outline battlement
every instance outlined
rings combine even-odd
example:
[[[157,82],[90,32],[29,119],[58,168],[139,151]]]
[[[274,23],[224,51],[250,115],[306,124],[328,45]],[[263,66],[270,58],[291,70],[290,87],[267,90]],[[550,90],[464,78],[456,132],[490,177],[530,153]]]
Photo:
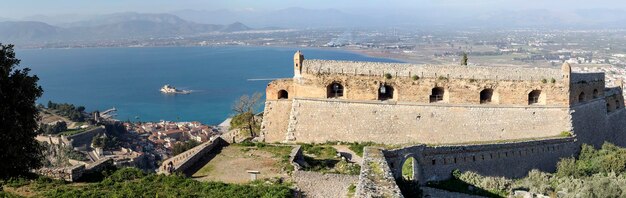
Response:
[[[460,79],[468,79],[503,80],[537,80],[548,79],[563,80],[562,72],[558,69],[546,68],[514,67],[496,67],[474,66],[438,65],[421,65],[401,63],[362,62],[352,61],[318,60],[304,60],[302,69],[302,73],[315,75],[320,74],[338,74],[353,75],[376,76],[382,76],[388,73],[393,76],[402,77],[411,77],[415,75],[420,78],[435,78],[442,77]],[[579,78],[586,78],[586,74]]]

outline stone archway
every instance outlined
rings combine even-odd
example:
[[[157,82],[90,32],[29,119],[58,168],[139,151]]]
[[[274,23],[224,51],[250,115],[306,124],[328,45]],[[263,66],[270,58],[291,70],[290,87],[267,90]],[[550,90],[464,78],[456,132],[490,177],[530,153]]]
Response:
[[[407,156],[409,157],[405,158],[402,164],[401,171],[402,179],[413,181],[417,180],[416,175],[417,160],[413,157],[411,156]]]

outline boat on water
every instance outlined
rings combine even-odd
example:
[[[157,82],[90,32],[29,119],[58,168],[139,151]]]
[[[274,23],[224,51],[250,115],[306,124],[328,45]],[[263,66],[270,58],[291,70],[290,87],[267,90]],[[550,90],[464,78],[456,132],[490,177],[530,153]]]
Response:
[[[175,87],[168,84],[166,84],[159,90],[163,93],[168,94],[188,94],[192,92],[189,90],[180,90],[175,88]]]

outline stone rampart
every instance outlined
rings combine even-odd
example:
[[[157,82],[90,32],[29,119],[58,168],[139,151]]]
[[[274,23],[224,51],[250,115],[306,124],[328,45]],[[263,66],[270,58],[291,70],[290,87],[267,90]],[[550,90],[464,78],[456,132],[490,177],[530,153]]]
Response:
[[[433,147],[429,146],[421,145],[386,151],[384,153],[395,178],[402,178],[402,166],[408,158],[412,157],[418,162],[414,167],[414,178],[418,178],[419,182],[435,181],[444,180],[449,178],[453,170],[457,169],[463,171],[473,171],[486,176],[494,176],[512,178],[518,178],[527,175],[528,171],[535,169],[550,172],[555,171],[556,163],[562,158],[573,156],[578,152],[579,147],[575,142],[575,138],[572,137],[568,138],[562,138],[521,142],[514,142],[476,145],[442,146]]]
[[[73,182],[77,180],[84,174],[85,170],[85,165],[81,164],[77,165],[76,165],[68,167],[48,168],[42,168],[35,171],[35,173],[52,178],[57,179]]]
[[[66,138],[71,142],[71,146],[74,147],[78,147],[85,148],[92,143],[93,137],[95,136],[104,134],[106,130],[104,126],[99,126],[87,130],[84,132],[69,136],[65,137]]]
[[[294,142],[309,142],[322,143],[328,141],[363,142],[371,141],[387,144],[404,144],[411,143],[434,144],[508,140],[556,136],[565,131],[571,131],[569,109],[565,107],[551,106],[456,105],[448,104],[444,105],[384,102],[377,101],[367,102],[344,101],[340,100],[294,99],[292,111],[289,117],[289,125],[285,128],[266,130],[266,142],[275,142],[287,140]]]
[[[421,78],[436,78],[442,76],[451,78],[470,79],[491,79],[514,80],[529,80],[554,79],[558,80],[562,79],[562,73],[560,69],[544,68],[516,67],[497,67],[475,66],[435,65],[420,65],[400,63],[361,62],[349,61],[318,60],[305,60],[303,63],[302,73],[309,74],[340,74],[363,75],[377,75],[382,76],[387,73],[393,76],[411,76],[416,75]]]
[[[268,100],[265,104],[265,107],[263,116],[263,120],[261,124],[261,129],[262,133],[261,136],[263,136],[266,142],[281,142],[285,140],[285,136],[287,131],[288,123],[289,118],[292,110],[292,100],[280,100],[272,101]]]
[[[173,172],[184,172],[191,167],[203,157],[214,149],[221,145],[227,143],[219,136],[211,140],[203,143],[178,155],[172,157],[168,159],[163,161],[162,165],[158,168],[157,172],[161,174],[170,174]],[[171,161],[172,166],[173,165],[171,170],[169,165]]]

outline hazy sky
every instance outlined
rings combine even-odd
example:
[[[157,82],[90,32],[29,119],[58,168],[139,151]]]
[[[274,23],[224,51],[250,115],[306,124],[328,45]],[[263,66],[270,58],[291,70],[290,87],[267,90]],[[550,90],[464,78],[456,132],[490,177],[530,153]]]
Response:
[[[132,11],[137,12],[167,12],[184,9],[206,10],[229,9],[274,10],[290,7],[298,7],[318,9],[333,8],[353,13],[362,12],[403,10],[401,11],[422,10],[439,10],[443,12],[461,9],[470,10],[475,12],[497,10],[551,9],[562,10],[569,10],[599,8],[625,9],[626,5],[623,0],[493,0],[0,0],[0,17],[17,18],[40,14],[47,15],[70,14],[101,14]]]

